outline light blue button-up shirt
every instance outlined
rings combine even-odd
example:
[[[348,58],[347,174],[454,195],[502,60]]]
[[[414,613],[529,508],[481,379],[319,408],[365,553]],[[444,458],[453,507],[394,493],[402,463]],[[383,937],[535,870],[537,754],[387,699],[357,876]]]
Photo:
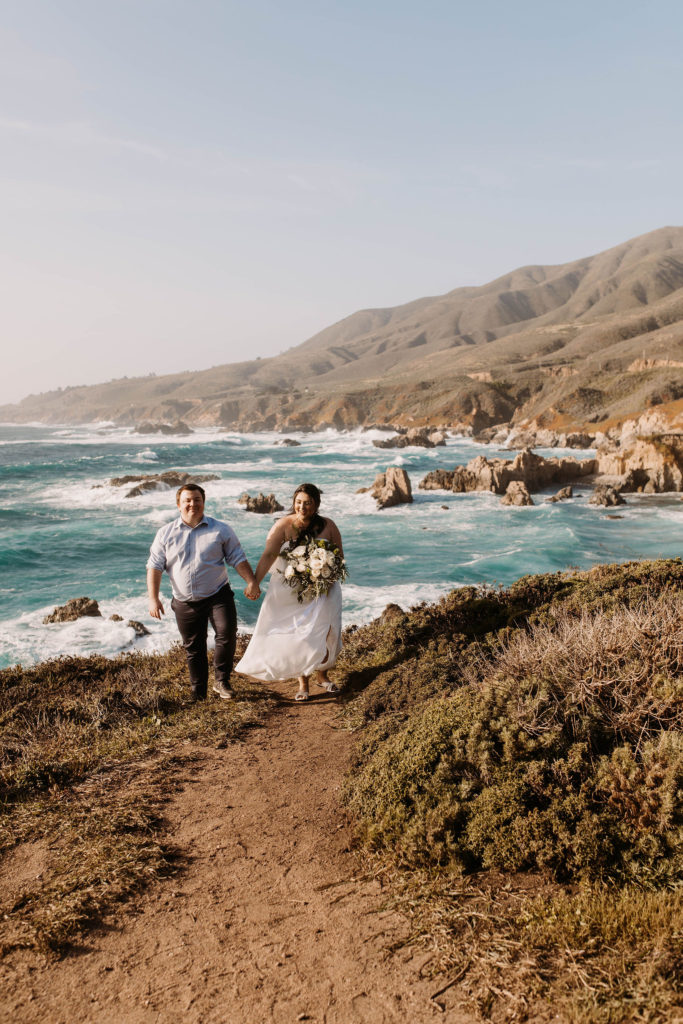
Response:
[[[211,596],[219,591],[228,581],[226,562],[234,567],[245,561],[246,557],[234,531],[228,524],[205,515],[196,527],[189,526],[179,517],[159,530],[151,546],[147,567],[168,572],[174,597],[183,601],[197,601]]]

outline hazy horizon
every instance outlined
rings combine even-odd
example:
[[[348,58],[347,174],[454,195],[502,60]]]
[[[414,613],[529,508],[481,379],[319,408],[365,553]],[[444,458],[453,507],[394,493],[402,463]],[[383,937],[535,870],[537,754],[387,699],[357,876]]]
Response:
[[[481,285],[524,264],[557,264],[593,254],[651,230],[680,222],[678,101],[683,75],[677,50],[683,16],[678,5],[655,2],[645,13],[609,3],[554,10],[544,3],[423,4],[291,3],[285,9],[271,2],[124,0],[114,5],[30,0],[5,10],[0,33],[4,101],[1,105],[3,337],[9,356],[0,388],[0,403],[19,401],[28,394],[116,378],[198,369],[282,352],[361,308],[391,306],[465,285]]]

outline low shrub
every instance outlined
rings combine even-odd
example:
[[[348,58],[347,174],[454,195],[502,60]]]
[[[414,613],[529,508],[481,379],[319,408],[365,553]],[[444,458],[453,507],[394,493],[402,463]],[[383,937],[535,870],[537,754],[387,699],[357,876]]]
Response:
[[[457,984],[459,997],[481,1020],[592,1023],[669,1022],[681,1004],[683,880],[683,566],[678,559],[522,578],[505,591],[456,591],[435,605],[387,615],[351,635],[341,663],[349,695],[342,717],[359,734],[344,795],[375,872],[383,875],[398,907],[413,921],[411,940],[429,948],[434,972],[447,972],[451,980],[436,995]],[[357,653],[364,667],[353,674]]]
[[[552,625],[536,625],[484,652],[477,647],[464,668],[461,686],[448,697],[436,699],[415,711],[400,728],[380,742],[372,736],[369,757],[346,787],[350,806],[362,824],[363,836],[374,847],[392,847],[406,865],[457,864],[465,868],[548,869],[558,878],[619,877],[659,883],[678,876],[683,866],[683,825],[679,797],[683,781],[682,701],[683,606],[678,598],[666,595],[608,616],[600,612],[573,617],[563,610]]]

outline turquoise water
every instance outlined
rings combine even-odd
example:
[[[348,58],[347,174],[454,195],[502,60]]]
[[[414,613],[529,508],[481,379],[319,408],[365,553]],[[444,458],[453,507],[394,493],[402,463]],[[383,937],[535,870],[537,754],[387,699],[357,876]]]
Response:
[[[273,517],[248,514],[236,504],[243,490],[271,492],[287,507],[295,485],[307,479],[324,489],[322,513],[332,517],[341,529],[351,576],[344,588],[344,624],[368,621],[392,601],[406,608],[424,600],[434,600],[456,586],[480,582],[508,584],[521,575],[630,559],[680,555],[683,545],[683,506],[678,495],[629,496],[627,506],[607,511],[586,505],[589,488],[576,487],[574,501],[506,509],[495,495],[418,491],[419,480],[432,468],[451,468],[479,454],[514,456],[464,438],[450,438],[446,448],[382,451],[371,444],[382,432],[291,434],[302,446],[279,447],[277,434],[237,435],[208,430],[178,439],[142,436],[106,424],[86,427],[0,426],[0,667],[20,662],[28,664],[63,653],[112,653],[132,649],[163,649],[177,637],[172,617],[156,624],[147,614],[144,566],[154,532],[176,514],[172,491],[153,492],[130,500],[107,482],[112,476],[169,470],[219,474],[219,479],[206,484],[208,513],[232,523],[252,564],[256,564]],[[370,495],[354,493],[390,464],[401,464],[411,475],[415,504],[378,512]],[[57,605],[81,594],[98,599],[104,618],[45,626],[41,619]],[[242,597],[239,577],[232,573],[241,628],[252,628],[259,608]],[[152,636],[136,640],[129,626],[107,620],[113,612],[145,622]]]

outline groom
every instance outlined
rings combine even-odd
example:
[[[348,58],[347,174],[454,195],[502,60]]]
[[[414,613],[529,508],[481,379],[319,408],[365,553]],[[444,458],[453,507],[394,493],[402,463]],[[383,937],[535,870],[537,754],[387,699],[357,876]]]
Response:
[[[205,491],[198,484],[188,483],[177,490],[176,501],[181,516],[159,530],[151,546],[147,567],[147,585],[150,615],[158,620],[165,611],[159,595],[163,570],[169,574],[173,596],[171,604],[186,652],[193,699],[202,701],[207,695],[208,671],[207,632],[210,621],[216,635],[214,657],[215,683],[212,690],[224,699],[231,699],[234,695],[229,683],[233,665],[236,639],[236,610],[232,591],[229,584],[226,563],[234,567],[246,584],[244,593],[250,600],[258,600],[261,591],[234,531],[228,524],[204,515]]]

